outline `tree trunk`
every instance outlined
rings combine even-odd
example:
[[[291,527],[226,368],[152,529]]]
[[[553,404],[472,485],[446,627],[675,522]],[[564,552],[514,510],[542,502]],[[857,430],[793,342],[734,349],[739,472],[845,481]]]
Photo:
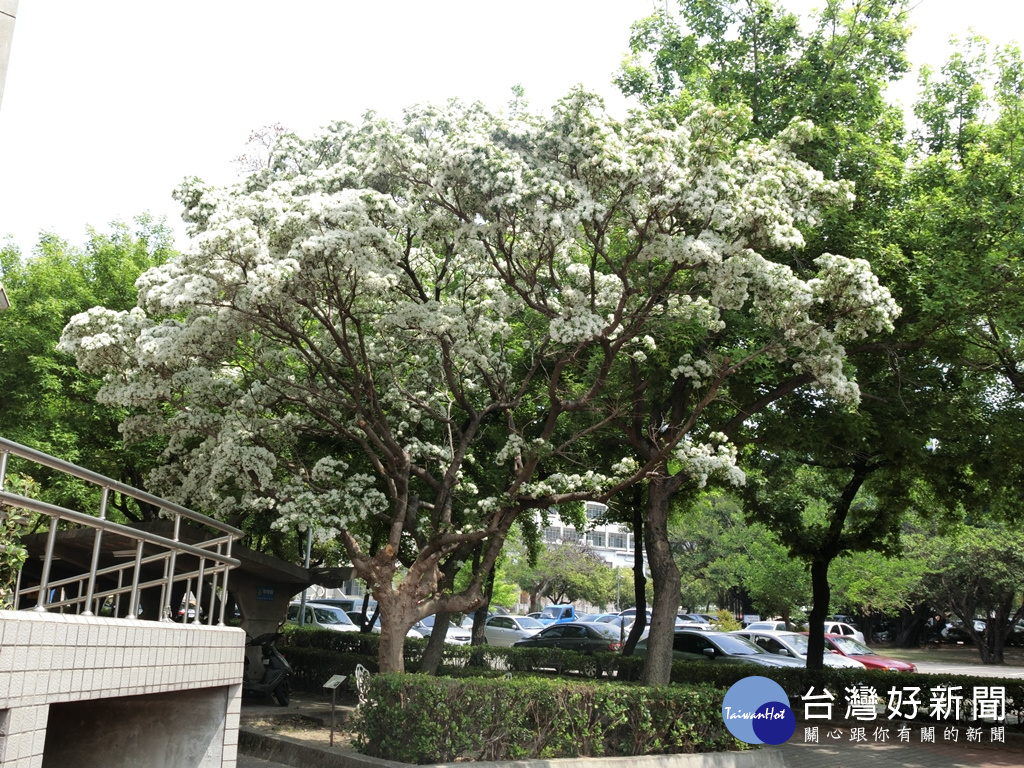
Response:
[[[425,674],[436,675],[442,659],[447,630],[451,614],[438,612],[434,616],[434,625],[425,650],[422,657],[419,672]]]
[[[412,596],[401,590],[391,589],[375,591],[381,616],[381,629],[378,660],[380,672],[405,672],[404,646],[407,633],[416,620],[416,605]]]
[[[642,497],[639,486],[635,486],[632,527],[634,539],[634,561],[633,565],[634,581],[634,599],[636,611],[636,617],[622,652],[624,656],[631,656],[646,626],[646,577],[644,571],[643,543],[644,539],[643,510],[641,503]]]
[[[486,580],[484,590],[484,602],[474,611],[471,635],[471,646],[481,649],[486,645],[485,628],[492,596],[496,572],[492,569]],[[470,662],[471,666],[480,667],[484,666],[484,654],[480,651],[473,651]]]
[[[651,625],[647,643],[647,654],[641,681],[644,685],[665,685],[670,684],[675,621],[678,609],[681,588],[680,575],[669,545],[667,526],[671,491],[665,478],[657,477],[650,481],[648,489],[645,539],[648,559],[654,587],[654,594]]]
[[[912,611],[906,608],[900,609],[900,630],[895,639],[895,646],[902,648],[913,648],[920,647],[927,625],[928,620],[933,616],[929,603],[921,603]]]
[[[811,562],[812,606],[808,622],[808,642],[807,661],[806,665],[808,669],[822,669],[825,651],[824,638],[824,628],[830,600],[830,586],[828,580],[828,572],[830,560],[817,558]]]

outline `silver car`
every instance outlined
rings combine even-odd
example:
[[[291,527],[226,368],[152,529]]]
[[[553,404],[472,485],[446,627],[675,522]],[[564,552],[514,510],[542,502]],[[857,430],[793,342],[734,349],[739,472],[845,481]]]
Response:
[[[341,608],[313,603],[307,603],[304,608],[304,625],[346,632],[359,632],[359,627],[353,623],[347,614]],[[293,603],[288,606],[287,621],[298,625],[300,612],[303,607],[298,603]]]
[[[489,645],[504,647],[511,647],[513,643],[531,636],[544,629],[545,625],[533,618],[522,616],[498,615],[488,618],[485,624],[484,633],[486,641]]]
[[[444,642],[449,644],[462,645],[466,645],[470,644],[472,637],[470,632],[449,621]],[[434,628],[436,616],[430,615],[413,625],[413,629],[420,633],[424,638],[428,638],[432,635]]]
[[[753,630],[748,628],[743,630],[738,630],[731,633],[745,638],[769,653],[798,659],[806,663],[808,637],[800,633],[772,630]],[[830,652],[826,649],[823,659],[824,666],[831,667],[864,668],[864,665],[854,659]]]

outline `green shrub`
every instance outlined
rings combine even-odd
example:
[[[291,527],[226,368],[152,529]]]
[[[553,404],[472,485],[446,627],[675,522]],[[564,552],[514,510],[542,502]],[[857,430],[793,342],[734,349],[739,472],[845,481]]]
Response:
[[[458,679],[408,675],[376,675],[371,678],[367,702],[360,707],[353,722],[360,751],[372,756],[404,762],[429,763],[463,760],[503,760],[716,751],[743,748],[726,730],[721,715],[723,692],[708,686],[680,686],[652,688],[612,683],[590,683],[534,678],[489,679],[483,678]]]
[[[742,625],[728,609],[720,609],[717,613],[713,623],[714,629],[727,632],[742,629]]]

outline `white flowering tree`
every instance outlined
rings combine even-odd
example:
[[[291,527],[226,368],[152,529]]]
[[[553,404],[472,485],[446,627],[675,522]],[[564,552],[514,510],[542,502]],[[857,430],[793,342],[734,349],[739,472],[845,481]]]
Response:
[[[604,499],[676,461],[695,477],[733,468],[729,445],[709,449],[699,437],[701,404],[714,401],[728,376],[761,357],[786,362],[840,397],[853,398],[856,390],[842,373],[842,337],[886,326],[895,309],[862,262],[822,256],[815,276],[806,280],[752,250],[757,242],[785,250],[800,245],[799,224],[813,224],[817,204],[850,195],[795,159],[789,148],[811,130],[800,123],[773,142],[740,141],[745,115],[699,105],[682,125],[666,127],[636,115],[621,123],[607,117],[597,99],[578,90],[542,118],[514,106],[508,115],[458,103],[409,110],[399,124],[369,116],[360,125],[336,124],[310,140],[284,136],[269,166],[238,186],[218,190],[191,183],[180,191],[194,240],[183,256],[141,277],[139,306],[127,313],[95,308],[69,322],[61,344],[86,369],[106,373],[104,399],[131,409],[123,428],[127,439],[165,435],[164,463],[149,479],[155,490],[223,517],[272,514],[276,525],[339,540],[381,606],[381,670],[401,670],[403,635],[416,620],[433,612],[468,611],[481,602],[482,584],[519,512],[587,498]],[[621,442],[615,425],[632,414],[634,389],[648,373],[704,393],[689,413],[672,413],[673,427],[641,454],[626,445],[608,461],[595,459],[594,445]],[[473,580],[457,594],[439,588],[440,577],[475,551],[482,552]],[[715,347],[733,314],[754,334],[737,357]],[[659,424],[637,426],[656,437]]]

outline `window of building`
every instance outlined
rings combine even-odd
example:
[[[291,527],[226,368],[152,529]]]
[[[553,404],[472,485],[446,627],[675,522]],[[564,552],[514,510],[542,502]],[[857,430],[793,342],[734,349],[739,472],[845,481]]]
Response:
[[[624,533],[618,533],[610,532],[608,535],[608,547],[616,549],[625,549],[627,546],[628,536]]]
[[[587,540],[590,545],[596,547],[605,547],[605,534],[602,532],[594,531],[587,534]]]

